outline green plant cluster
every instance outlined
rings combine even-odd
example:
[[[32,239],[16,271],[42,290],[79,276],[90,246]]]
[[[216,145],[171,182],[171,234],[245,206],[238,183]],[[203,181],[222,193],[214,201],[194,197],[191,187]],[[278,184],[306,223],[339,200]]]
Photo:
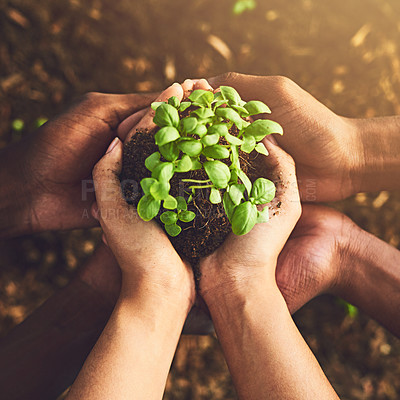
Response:
[[[223,85],[218,93],[202,90],[196,90],[191,93],[187,101],[180,102],[176,97],[172,97],[166,102],[156,102],[151,105],[155,111],[154,122],[159,128],[155,135],[155,141],[159,151],[152,153],[145,161],[145,166],[152,173],[150,178],[143,178],[140,183],[144,193],[138,204],[137,211],[142,220],[148,221],[157,216],[162,205],[166,211],[161,214],[160,218],[169,236],[176,236],[182,231],[179,222],[191,222],[195,217],[195,213],[187,210],[187,203],[191,202],[197,190],[210,189],[209,202],[216,204],[223,202],[224,209],[231,223],[233,232],[238,235],[243,235],[249,232],[256,223],[268,221],[268,208],[258,212],[257,206],[271,201],[275,196],[275,185],[265,178],[258,178],[253,184],[241,168],[239,158],[239,150],[249,153],[255,150],[261,154],[269,155],[261,141],[266,136],[273,133],[283,134],[282,126],[271,120],[259,119],[251,123],[245,119],[251,116],[272,111],[261,101],[243,101],[235,89]],[[170,195],[170,179],[177,173],[184,173],[204,168],[208,180],[181,179],[188,187],[188,200],[181,196],[176,198]],[[234,125],[238,129],[231,129]],[[181,117],[182,113],[188,116]]]

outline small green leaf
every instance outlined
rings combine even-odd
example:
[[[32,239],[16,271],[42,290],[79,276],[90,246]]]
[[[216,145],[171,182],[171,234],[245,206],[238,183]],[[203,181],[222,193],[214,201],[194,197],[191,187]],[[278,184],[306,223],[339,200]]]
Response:
[[[258,143],[255,147],[255,149],[257,152],[266,156],[270,155],[269,154],[268,150],[266,148],[263,143],[259,142],[261,143]]]
[[[39,128],[43,125],[48,121],[48,119],[43,117],[39,117],[35,122],[36,129],[37,128]]]
[[[249,115],[248,111],[243,107],[238,105],[232,105],[232,108],[236,111],[238,112],[241,117],[248,117]]]
[[[176,198],[177,202],[177,207],[176,207],[178,211],[186,211],[187,209],[187,204],[185,198],[181,196],[179,196]]]
[[[177,161],[177,163],[175,169],[176,172],[180,172],[182,173],[190,171],[192,168],[192,161],[190,157],[191,156],[186,155],[183,155],[181,160]]]
[[[205,146],[211,146],[217,144],[219,141],[220,137],[218,133],[208,134],[202,137],[201,141],[204,145]]]
[[[140,181],[140,184],[145,195],[149,194],[150,192],[150,188],[156,181],[157,183],[156,179],[152,178],[145,178]]]
[[[256,6],[256,1],[254,0],[236,0],[236,3],[234,4],[233,13],[237,15],[239,15],[246,11],[248,11],[253,10]]]
[[[187,223],[192,221],[196,216],[196,215],[194,212],[190,211],[181,211],[178,215],[179,220]]]
[[[176,199],[173,196],[169,195],[168,195],[166,199],[165,199],[163,203],[163,207],[167,209],[172,210],[176,209],[178,204]]]
[[[172,96],[172,97],[168,99],[168,104],[169,104],[176,108],[179,108],[180,104],[180,103],[179,99],[175,96]]]
[[[232,219],[232,230],[234,234],[239,235],[244,235],[251,231],[256,223],[257,219],[257,210],[256,206],[249,201],[240,204],[235,208]]]
[[[250,101],[244,105],[244,107],[248,112],[250,116],[251,116],[263,113],[271,113],[271,111],[267,105],[260,101],[253,100],[255,101]]]
[[[182,230],[180,226],[176,224],[171,224],[173,225],[165,225],[165,229],[169,236],[174,237],[178,236],[181,232],[181,230]]]
[[[151,105],[151,107],[154,111],[158,109],[157,108],[162,104],[164,104],[166,103],[161,101],[159,102],[153,102]]]
[[[145,165],[148,170],[153,171],[158,164],[160,164],[160,158],[161,156],[159,152],[154,152],[156,153],[153,153],[145,159]]]
[[[161,204],[159,200],[155,200],[149,193],[141,198],[138,204],[137,209],[138,215],[145,221],[149,221],[155,217],[158,214],[160,207]]]
[[[264,204],[270,202],[275,197],[276,189],[274,183],[267,179],[263,178],[258,178],[253,184],[250,196],[254,198],[254,204]]]
[[[221,95],[223,99],[227,100],[230,105],[239,105],[241,98],[237,91],[233,88],[228,86],[221,86],[220,89]]]
[[[152,177],[156,179],[160,182],[166,182],[170,180],[174,174],[174,164],[173,164],[169,162],[163,162],[159,164],[158,164],[152,172]]]
[[[188,140],[184,140],[179,142],[178,144],[178,148],[184,153],[192,157],[195,157],[199,155],[202,151],[203,147],[200,141],[199,141],[195,139],[192,139]]]
[[[243,144],[243,141],[235,136],[228,133],[228,134],[225,135],[225,138],[228,142],[229,143],[233,145],[239,146]]]
[[[220,192],[217,188],[212,187],[210,193],[209,199],[212,204],[217,204],[221,203],[222,200]]]
[[[232,217],[236,206],[235,205],[232,201],[228,193],[229,192],[225,192],[223,196],[223,204],[225,211],[226,214],[230,222],[232,221]]]
[[[242,182],[245,186],[249,196],[250,196],[252,185],[250,180],[247,176],[242,170],[238,170],[237,172],[238,176]]]
[[[178,220],[178,214],[172,211],[165,211],[167,212],[163,212],[160,217],[161,222],[165,224],[166,225],[170,225],[175,224]]]
[[[200,119],[206,119],[214,116],[215,115],[213,111],[211,109],[207,108],[199,108],[199,109],[192,111],[190,115],[191,116],[195,115],[196,116]]]
[[[221,100],[216,100],[213,104],[214,110],[219,107],[223,105],[228,103],[228,101],[223,99]]]
[[[249,135],[245,135],[243,139],[244,139],[244,142],[241,147],[241,150],[246,153],[251,153],[254,149],[256,145],[256,140],[254,137],[254,136]]]
[[[246,189],[244,185],[242,184],[236,184],[229,186],[229,195],[232,201],[235,205],[239,205],[241,201],[244,197],[244,193]]]
[[[207,134],[207,127],[203,124],[198,124],[197,126],[192,133],[194,136],[194,134],[199,136],[200,138]]]
[[[215,114],[220,117],[224,119],[230,120],[232,122],[239,128],[237,129],[242,129],[243,126],[245,122],[236,111],[231,108],[226,107],[228,108],[220,108],[216,109]]]
[[[212,135],[216,134],[219,136],[225,136],[229,134],[229,132],[227,124],[221,123],[223,124],[215,124],[209,127],[208,130],[208,135]]]
[[[195,105],[208,107],[212,102],[214,99],[214,95],[212,91],[200,90],[195,90],[190,94],[189,98],[193,103]]]
[[[160,146],[159,149],[160,152],[165,159],[172,162],[177,160],[179,156],[180,151],[177,146],[177,142],[170,142],[163,146]]]
[[[164,127],[159,129],[155,135],[155,142],[158,146],[162,146],[166,144],[174,141],[180,138],[180,136],[179,131],[174,127],[170,126],[166,126]]]
[[[248,126],[245,130],[245,134],[248,135],[254,136],[257,142],[262,140],[266,136],[270,134],[277,133],[281,135],[283,134],[283,130],[281,126],[275,121],[259,119],[254,122]]]
[[[191,133],[196,129],[197,125],[197,119],[193,117],[185,117],[187,118],[183,118],[180,122],[180,126],[183,133]]]
[[[204,162],[203,166],[208,176],[212,182],[215,187],[221,189],[226,188],[230,179],[231,175],[230,171],[228,166],[220,161],[213,160],[215,161],[208,161]]]
[[[269,219],[269,211],[268,207],[264,207],[262,211],[257,211],[257,223],[264,223],[268,221]]]
[[[192,166],[191,170],[198,170],[202,168],[202,163],[196,158],[192,158]]]
[[[185,110],[191,106],[191,102],[182,102],[180,105],[179,110],[180,112],[184,112]]]
[[[202,152],[202,154],[208,158],[219,159],[223,159],[228,158],[230,154],[229,150],[225,147],[221,145],[216,144],[216,145],[205,147]]]
[[[157,181],[153,183],[153,184],[150,188],[150,193],[153,197],[154,199],[159,200],[166,200],[169,194],[170,186],[169,182],[159,182]]]
[[[240,169],[239,152],[238,147],[234,145],[232,145],[231,148],[231,157],[232,167],[239,170]]]
[[[231,172],[231,177],[229,183],[230,185],[237,184],[238,182],[238,178],[237,169],[232,169]]]
[[[173,126],[177,128],[179,124],[179,115],[177,109],[170,105],[171,104],[162,103],[156,110],[153,122],[160,127],[169,126]]]

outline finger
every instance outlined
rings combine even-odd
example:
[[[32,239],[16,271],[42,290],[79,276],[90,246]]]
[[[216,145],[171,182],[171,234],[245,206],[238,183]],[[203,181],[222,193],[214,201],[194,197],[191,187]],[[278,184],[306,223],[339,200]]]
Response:
[[[116,137],[109,147],[106,153],[94,167],[93,174],[96,198],[96,202],[98,209],[97,216],[104,230],[105,229],[104,224],[105,220],[122,217],[129,207],[123,197],[119,178],[122,162],[122,153],[123,149],[122,142]]]
[[[194,85],[194,90],[199,90],[197,89],[204,90],[213,90],[213,88],[206,79],[202,78],[204,79],[196,80],[196,81]]]
[[[186,79],[181,85],[183,89],[184,93],[183,99],[189,96],[190,94],[194,89],[194,81],[190,79]]]
[[[270,155],[259,157],[258,164],[263,163],[260,167],[264,169],[264,174],[276,184],[276,196],[271,205],[276,207],[279,202],[280,204],[279,209],[281,211],[285,209],[292,209],[300,216],[301,209],[300,204],[300,200],[295,169],[295,164],[291,156],[285,152],[282,148],[268,140],[264,139],[262,143],[263,143]]]
[[[133,128],[134,126],[138,124],[138,123],[149,110],[148,108],[145,108],[131,115],[123,121],[121,123],[118,127],[117,132],[118,137],[122,140],[126,140],[125,139],[128,134]]]
[[[149,108],[145,114],[135,127],[129,132],[124,142],[131,140],[130,139],[134,134],[138,130],[145,129],[150,130],[154,129],[155,125],[153,120],[155,113],[154,109]],[[182,86],[178,83],[174,83],[174,84],[161,93],[161,94],[155,101],[159,102],[166,101],[172,96],[176,96],[180,102],[182,99],[184,94]]]

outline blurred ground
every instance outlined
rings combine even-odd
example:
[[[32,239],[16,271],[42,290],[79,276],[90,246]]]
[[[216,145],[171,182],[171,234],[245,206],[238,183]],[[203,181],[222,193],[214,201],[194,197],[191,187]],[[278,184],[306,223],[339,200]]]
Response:
[[[38,117],[51,117],[66,107],[75,97],[88,91],[122,92],[158,90],[175,80],[181,81],[188,77],[210,76],[230,70],[259,74],[278,74],[290,77],[339,114],[354,117],[367,117],[400,114],[400,3],[396,0],[293,0],[259,0],[256,10],[233,17],[231,0],[198,0],[189,2],[182,0],[151,0],[110,2],[105,0],[60,0],[56,1],[0,0],[0,148],[19,139],[32,128]],[[296,321],[342,399],[398,399],[400,391],[400,342],[362,313],[352,319],[334,299],[327,297],[314,301],[296,314]],[[66,233],[49,233],[0,242],[0,334],[4,335],[56,290],[66,284],[84,259],[90,255],[98,239],[98,231],[75,231]],[[214,337],[188,337],[182,339],[170,374],[165,399],[234,399],[235,395],[218,343]],[[336,205],[364,228],[400,249],[400,193],[383,193],[370,195],[362,194]],[[15,118],[23,119],[26,127],[22,133],[12,131],[11,124]]]

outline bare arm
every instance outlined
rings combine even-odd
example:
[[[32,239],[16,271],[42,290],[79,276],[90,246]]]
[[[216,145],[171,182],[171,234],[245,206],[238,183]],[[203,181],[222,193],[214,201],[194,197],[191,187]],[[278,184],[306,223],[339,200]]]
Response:
[[[246,400],[271,399],[306,399],[310,398],[327,399],[334,399],[338,398],[315,358],[296,327],[291,317],[284,299],[276,286],[260,279],[239,287],[235,287],[227,293],[220,292],[207,302],[215,328],[236,387],[240,399]]]
[[[75,279],[66,287],[56,293],[23,322],[12,330],[0,342],[0,392],[4,398],[17,400],[30,399],[54,399],[71,385],[108,320],[119,292],[120,280],[120,273],[114,257],[105,246],[101,246],[82,269],[80,277]]]
[[[354,225],[352,242],[348,243],[346,256],[339,281],[334,293],[360,308],[383,325],[396,336],[400,337],[400,251],[379,239],[355,226]]]

